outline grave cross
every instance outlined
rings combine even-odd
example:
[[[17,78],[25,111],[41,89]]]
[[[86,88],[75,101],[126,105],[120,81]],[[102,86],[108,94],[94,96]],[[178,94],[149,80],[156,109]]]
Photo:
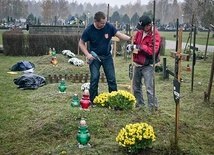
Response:
[[[196,63],[196,56],[195,51],[197,50],[198,52],[198,48],[195,46],[196,40],[196,25],[194,28],[194,37],[193,44],[192,48],[191,46],[189,47],[193,49],[193,57],[192,68],[192,72],[191,87],[191,92],[193,92],[193,88],[194,76],[194,67]]]

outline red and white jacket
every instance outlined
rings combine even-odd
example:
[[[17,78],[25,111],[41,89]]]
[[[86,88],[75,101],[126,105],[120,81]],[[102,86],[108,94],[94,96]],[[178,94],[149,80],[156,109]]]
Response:
[[[133,53],[133,60],[136,64],[144,66],[146,66],[153,63],[153,40],[152,27],[151,29],[143,39],[143,32],[142,30],[138,30],[134,38],[134,44],[140,47],[139,48],[138,54]],[[156,63],[160,61],[160,51],[161,42],[161,38],[159,34],[158,30],[155,29],[155,47]]]

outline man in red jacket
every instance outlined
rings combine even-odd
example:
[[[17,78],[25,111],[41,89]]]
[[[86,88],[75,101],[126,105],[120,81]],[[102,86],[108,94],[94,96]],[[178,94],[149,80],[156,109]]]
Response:
[[[158,105],[157,96],[155,96],[155,103],[153,103],[153,81],[154,77],[153,72],[153,33],[152,22],[149,16],[143,16],[139,18],[139,21],[137,26],[138,30],[134,38],[134,45],[129,44],[128,46],[127,44],[127,52],[132,52],[133,50],[133,58],[135,69],[134,67],[133,85],[134,95],[136,99],[137,102],[136,107],[138,107],[145,106],[142,89],[142,85],[143,85],[142,79],[144,78],[144,84],[145,84],[148,101],[148,107],[150,108],[154,108],[152,107],[158,108]],[[160,56],[159,52],[161,44],[161,39],[158,30],[155,29],[155,43],[154,41],[155,49],[155,53],[156,62],[157,64],[160,60]]]

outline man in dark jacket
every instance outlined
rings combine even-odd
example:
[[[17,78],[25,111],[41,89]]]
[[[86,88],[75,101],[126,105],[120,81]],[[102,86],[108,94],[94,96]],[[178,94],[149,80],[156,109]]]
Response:
[[[103,12],[99,11],[94,16],[94,23],[88,26],[84,31],[80,39],[79,43],[79,47],[86,57],[88,62],[89,62],[90,76],[90,86],[89,90],[90,94],[90,101],[93,103],[94,98],[98,95],[98,85],[100,77],[100,67],[102,66],[107,79],[108,87],[109,92],[116,91],[117,91],[117,85],[116,81],[115,72],[112,55],[111,54],[111,40],[113,36],[117,36],[119,38],[123,40],[130,41],[131,39],[132,38],[118,31],[113,25],[108,22],[107,21],[106,16]],[[89,42],[89,49],[87,49],[86,44],[86,42]]]

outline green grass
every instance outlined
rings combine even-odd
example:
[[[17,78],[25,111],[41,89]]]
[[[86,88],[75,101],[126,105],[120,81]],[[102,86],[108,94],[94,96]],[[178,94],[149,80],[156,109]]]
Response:
[[[208,32],[202,32],[198,31],[196,37],[196,44],[202,45],[206,45],[207,40]],[[176,38],[173,36],[176,35],[176,31],[172,32],[160,31],[160,34],[161,36],[166,38],[166,40],[172,40],[176,41]],[[189,36],[189,32],[183,32],[182,37],[182,42],[187,42]],[[214,37],[213,39],[212,34],[214,33],[210,32],[208,45],[213,46],[214,46]],[[194,36],[193,38],[193,32],[192,35],[192,42],[193,44],[193,40]],[[190,43],[190,40],[189,41]]]
[[[50,63],[50,56],[28,57],[13,57],[0,54],[0,70],[1,74],[0,79],[0,91],[1,95],[0,100],[0,154],[4,155],[8,154],[13,155],[25,155],[29,154],[36,155],[60,155],[63,150],[70,155],[123,155],[127,153],[120,148],[115,139],[121,128],[130,123],[145,122],[153,126],[157,139],[153,144],[150,153],[153,155],[159,155],[163,154],[172,155],[176,154],[181,155],[187,154],[190,155],[209,155],[214,154],[214,137],[213,133],[214,103],[214,93],[212,88],[210,103],[204,102],[204,93],[208,88],[211,64],[211,56],[206,61],[198,59],[195,66],[194,89],[191,93],[191,72],[186,71],[186,65],[192,62],[182,61],[181,72],[183,80],[181,87],[179,130],[179,147],[177,151],[174,150],[175,114],[175,104],[173,98],[173,84],[172,86],[173,77],[163,80],[163,75],[160,73],[156,73],[156,91],[159,100],[160,110],[153,112],[146,108],[140,109],[134,109],[130,111],[116,111],[105,108],[91,108],[90,111],[84,111],[70,105],[73,96],[76,92],[81,100],[82,94],[80,88],[83,83],[73,83],[70,81],[66,81],[67,93],[62,94],[58,93],[58,89],[59,83],[48,84],[35,90],[19,90],[12,80],[22,75],[22,72],[15,75],[8,74],[9,69],[20,60],[24,60],[29,61],[35,64],[35,73],[45,77],[48,75],[61,74],[88,73],[88,65],[81,67],[74,66],[67,63],[68,58],[60,54],[56,54],[60,64],[54,68]],[[118,84],[119,89],[130,91],[127,87],[130,83],[128,75],[128,66],[131,60],[130,58],[126,61],[123,56],[116,57],[115,65]],[[78,149],[76,137],[78,130],[79,122],[82,117],[86,119],[91,138],[90,142],[91,148]],[[161,56],[167,58],[167,67],[173,71],[174,65],[174,59],[168,56],[169,50],[166,56]],[[107,83],[99,83],[99,93],[107,92]],[[85,59],[81,56],[77,56],[80,58]],[[146,100],[145,90],[144,95]],[[200,86],[198,82],[202,83]]]

